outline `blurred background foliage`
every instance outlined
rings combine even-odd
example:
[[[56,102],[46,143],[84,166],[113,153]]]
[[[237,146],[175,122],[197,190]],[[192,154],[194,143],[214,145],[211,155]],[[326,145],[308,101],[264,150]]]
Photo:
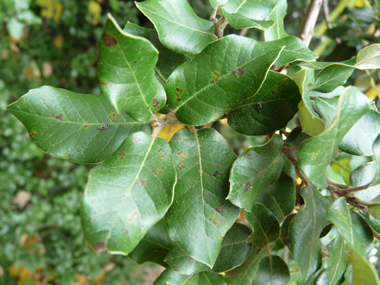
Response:
[[[49,156],[39,149],[29,140],[28,135],[21,123],[2,108],[16,100],[30,89],[45,85],[59,87],[82,93],[98,93],[96,41],[101,34],[106,14],[111,13],[122,28],[128,21],[147,27],[153,26],[135,7],[133,1],[123,0],[86,0],[82,1],[62,0],[0,0],[0,235],[0,284],[151,284],[160,272],[160,268],[151,264],[140,266],[123,256],[112,256],[106,253],[98,254],[86,245],[80,224],[79,207],[90,166],[78,165]],[[311,49],[318,53],[321,61],[338,61],[348,59],[356,55],[358,50],[372,43],[379,42],[380,28],[379,16],[374,8],[376,3],[369,0],[329,0],[328,11],[330,24],[326,25],[326,19],[321,12],[315,38],[311,44]],[[372,101],[378,97],[380,89],[380,72],[375,70],[370,72],[355,71],[349,83],[358,86]],[[226,137],[237,154],[241,153],[247,146],[263,144],[265,137],[249,137],[235,134],[223,121],[214,126]],[[288,0],[288,13],[285,19],[285,28],[289,35],[297,35],[301,24],[303,14],[310,1]],[[190,4],[201,18],[208,18],[212,11],[208,0],[190,0]],[[169,140],[174,131],[182,126],[170,126],[162,131],[161,136]],[[249,30],[246,35],[263,41],[263,31]],[[350,157],[342,155],[340,164],[351,170]],[[228,27],[225,33],[242,33]],[[344,171],[337,167],[335,171]]]

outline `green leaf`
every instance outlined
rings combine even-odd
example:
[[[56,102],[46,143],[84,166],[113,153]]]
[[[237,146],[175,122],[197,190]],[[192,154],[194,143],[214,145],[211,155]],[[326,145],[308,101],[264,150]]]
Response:
[[[322,231],[330,222],[326,217],[326,211],[329,204],[326,198],[321,195],[314,187],[310,188],[304,188],[301,190],[301,194],[305,201],[305,204],[299,212],[292,220],[290,224],[289,233],[290,249],[299,267],[301,274],[301,278],[300,283],[302,284],[309,280],[309,278],[322,266],[320,235]]]
[[[249,255],[251,251],[252,247],[251,243],[247,241],[248,238],[252,233],[251,229],[246,226],[239,223],[235,223],[232,227],[226,234],[223,239],[222,245],[213,269],[214,272],[226,272],[231,270],[242,265]]]
[[[303,141],[309,138],[310,138],[310,136],[302,132],[302,127],[298,126],[295,128],[294,128],[288,136],[286,140],[286,144],[297,147],[299,147]]]
[[[252,212],[245,212],[245,215],[248,221],[251,225],[253,229],[253,233],[250,239],[251,242],[258,247],[261,248],[265,247],[268,244],[277,240],[280,235],[280,226],[278,221],[274,215],[262,204],[258,203],[253,205]]]
[[[263,45],[252,39],[233,35],[230,35],[212,43],[206,47],[202,53],[194,57],[194,59],[182,65],[175,70],[169,78],[166,85],[166,91],[168,95],[168,104],[176,113],[176,117],[183,123],[189,125],[202,125],[214,121],[246,98],[254,96],[258,92],[266,77],[268,71],[279,55],[283,47],[277,47],[274,49],[264,48]]]
[[[257,270],[261,261],[267,254],[266,250],[259,249],[255,246],[253,246],[250,254],[246,260],[243,265],[227,273],[226,274],[225,279],[228,285],[251,285],[257,273]]]
[[[274,64],[280,66],[296,61],[314,61],[318,56],[307,47],[302,41],[302,40],[297,37],[293,36],[288,36],[276,40],[264,42],[263,45],[271,49],[280,46],[285,46],[280,56]]]
[[[350,181],[350,185],[353,187],[369,185],[376,179],[377,175],[377,170],[376,163],[375,161],[371,161],[356,168],[351,174],[349,179]]]
[[[261,203],[270,211],[274,214],[278,221],[284,220],[286,216],[290,214],[293,210],[295,205],[295,184],[292,178],[288,176],[285,172],[282,172],[280,176],[276,182],[266,188],[263,189],[257,201],[257,202]]]
[[[216,35],[214,34],[215,28],[213,23],[198,17],[194,12],[187,0],[147,0],[143,2],[135,2],[137,7],[154,25],[158,33],[159,38],[162,44],[168,48],[178,53],[189,54],[195,54],[201,52],[207,44],[217,39]]]
[[[337,114],[337,112],[339,96],[336,96],[331,98],[317,97],[314,98],[314,101],[316,104],[318,111],[327,122],[331,125],[333,122]]]
[[[274,285],[274,284],[279,285],[287,285],[290,280],[290,273],[287,265],[281,257],[274,255],[270,255],[272,256],[267,256],[262,259],[259,266],[258,271],[252,285],[259,285],[263,284]]]
[[[252,147],[242,153],[234,163],[231,170],[230,181],[231,185],[229,194],[227,198],[235,205],[250,212],[263,189],[275,182],[280,175],[282,167],[281,152],[283,141],[279,135],[274,135],[270,141],[263,145]]]
[[[126,32],[134,35],[143,37],[149,40],[157,49],[159,53],[159,57],[155,69],[156,74],[161,78],[165,84],[170,75],[174,70],[176,68],[183,63],[187,62],[187,59],[185,55],[179,54],[172,51],[167,48],[159,41],[157,32],[153,29],[149,29],[141,27],[135,24],[128,22],[124,28],[124,32]]]
[[[285,31],[283,21],[286,15],[287,7],[287,1],[285,0],[278,0],[276,7],[274,8],[272,12],[267,18],[267,20],[272,20],[276,23],[273,27],[268,30],[264,31],[265,40],[267,41],[271,41],[282,38],[287,37],[288,35]]]
[[[311,104],[308,91],[308,82],[307,69],[303,69],[291,77],[295,81],[299,88],[299,90],[302,95],[302,101],[298,105],[298,110],[299,110],[298,114],[302,129],[303,132],[311,136],[315,136],[321,133],[325,130],[325,123],[318,116],[314,111]]]
[[[221,6],[223,10],[229,13],[238,13],[249,19],[258,20],[264,21],[270,15],[277,4],[277,0],[258,1],[256,0],[229,0],[227,3]]]
[[[261,135],[272,134],[279,129],[284,128],[287,124],[294,116],[298,110],[297,106],[301,99],[298,87],[290,77],[276,72],[270,71],[267,78],[258,93],[254,96],[250,97],[243,101],[228,113],[228,125],[237,132],[248,135]]]
[[[312,89],[314,91],[324,92],[326,93],[331,92],[340,86],[345,84],[347,80],[351,75],[355,68],[344,65],[338,64],[331,64],[323,69],[317,76],[315,83]]]
[[[374,206],[369,206],[369,211],[372,216],[378,220],[380,220],[380,206],[378,205],[372,205]],[[373,201],[372,199],[372,202],[377,203],[379,203],[380,201],[380,196],[376,197]]]
[[[99,59],[98,63],[99,71],[99,80],[101,88],[118,111],[125,111],[132,118],[137,121],[147,123],[150,119],[151,115],[159,110],[165,105],[166,95],[162,86],[155,77],[154,66],[155,68],[158,58],[158,50],[146,39],[123,32],[114,19],[109,14],[104,26],[102,35],[98,42],[98,47]]]
[[[46,86],[37,89],[33,89],[23,96],[16,102],[5,108],[18,118],[26,127],[32,140],[43,150],[56,157],[69,160],[78,163],[95,163],[100,162],[110,157],[130,133],[136,132],[141,130],[146,131],[150,131],[150,126],[136,122],[123,113],[119,114],[117,112],[104,95],[94,95],[80,94],[57,88]]]
[[[342,278],[347,266],[344,253],[345,249],[344,239],[338,237],[331,242],[328,246],[328,250],[330,258],[330,264],[318,277],[315,282],[316,285],[332,285],[339,284]]]
[[[349,245],[361,255],[366,256],[368,252],[368,247],[372,244],[373,238],[372,232],[370,228],[363,218],[356,213],[349,210],[346,203],[346,200],[343,196],[335,201],[330,205],[328,210],[326,214],[327,218],[331,220],[334,224],[338,232],[339,236],[343,238]]]
[[[379,285],[380,283],[379,277],[378,273],[373,266],[367,259],[367,258],[353,248],[351,248],[351,258],[353,266],[353,284],[364,284]]]
[[[173,247],[173,242],[170,238],[167,229],[166,220],[162,219],[150,229],[144,237],[135,248],[128,256],[133,260],[139,264],[150,261],[161,265],[167,267],[166,261],[165,263],[164,260],[169,251]]]
[[[170,147],[165,140],[158,138],[154,140],[151,136],[143,132],[138,132],[129,136],[110,158],[100,165],[95,167],[91,170],[81,206],[81,218],[86,238],[94,249],[99,252],[105,250],[111,253],[126,255],[132,251],[153,225],[163,218],[172,202],[176,178]]]
[[[18,40],[19,38],[20,40],[23,35],[24,28],[24,24],[22,23],[14,17],[13,17],[8,21],[7,26],[7,28],[10,36],[15,39]]]
[[[364,94],[362,94],[356,87],[347,87],[344,91],[339,100],[338,105],[338,112],[336,118],[330,126],[321,134],[304,141],[301,145],[298,151],[298,159],[300,170],[308,177],[309,182],[320,188],[327,188],[326,169],[327,167],[337,154],[339,144],[345,135],[356,122],[361,117],[370,109],[368,102]]]
[[[226,285],[226,282],[222,276],[218,274],[211,272],[202,272],[200,273],[199,274],[199,280],[198,285]]]
[[[284,221],[283,221],[281,225],[281,229],[280,238],[284,245],[289,246],[289,232],[290,224],[296,215],[297,214],[290,214],[290,215],[286,217]]]
[[[215,263],[222,241],[222,237],[231,227],[239,214],[239,209],[232,205],[229,201],[225,201],[229,187],[228,179],[231,166],[236,157],[225,139],[215,129],[203,129],[192,132],[186,129],[182,129],[169,141],[173,152],[173,160],[178,177],[178,181],[176,185],[174,202],[166,216],[170,235],[189,256],[207,265],[211,268]]]
[[[260,30],[266,30],[272,27],[275,23],[275,22],[270,20],[268,21],[261,21],[247,18],[247,17],[239,13],[229,13],[226,11],[224,11],[223,14],[230,25],[234,28],[239,29],[252,28],[256,28]]]
[[[175,285],[197,285],[199,280],[199,275],[187,275],[181,274],[177,272],[173,269],[169,267],[167,269],[163,271],[159,277],[155,280],[154,285],[168,285],[166,284]]]
[[[379,69],[380,67],[380,44],[373,44],[371,45],[366,47],[359,51],[356,62],[355,67],[355,68],[363,70],[368,69]]]

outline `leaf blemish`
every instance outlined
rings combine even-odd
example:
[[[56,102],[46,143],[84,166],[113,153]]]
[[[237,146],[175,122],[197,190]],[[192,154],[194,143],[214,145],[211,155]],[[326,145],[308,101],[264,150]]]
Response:
[[[134,212],[127,218],[129,222],[135,221],[137,220],[141,220],[141,217],[139,213],[138,212]]]
[[[89,125],[85,124],[82,126],[86,129],[89,127],[87,126]]]
[[[216,72],[212,72],[213,76],[214,74],[215,79],[209,82],[212,84],[219,80],[220,76],[220,74]]]
[[[252,189],[252,186],[250,182],[248,182],[245,184],[244,191],[246,192],[250,189]]]
[[[187,151],[186,150],[183,150],[179,151],[175,154],[183,160],[186,159],[187,153]]]
[[[153,100],[153,107],[155,108],[159,105],[159,101],[157,101],[154,97]]]
[[[259,118],[255,118],[251,112],[250,114],[251,118],[253,118],[256,122],[258,119]]]
[[[106,130],[109,126],[108,122],[107,124],[106,124],[102,126],[97,128],[99,130]]]
[[[114,83],[110,82],[111,81],[106,81],[104,82],[99,79],[98,82],[99,80],[99,84],[104,86],[109,85],[111,87],[112,87]]]
[[[154,175],[158,175],[162,173],[164,171],[162,170],[158,170],[158,171],[150,169],[150,170]]]
[[[139,143],[141,141],[141,137],[140,136],[137,136],[133,137],[134,144],[135,143]]]
[[[262,110],[262,106],[261,103],[257,103],[256,106],[256,108],[259,114],[260,114]]]
[[[32,132],[29,133],[30,137],[37,135],[37,133],[32,131]]]
[[[105,43],[106,47],[115,46],[119,43],[118,42],[114,36],[103,34],[103,39]]]
[[[162,157],[158,159],[162,159],[166,157],[167,155],[166,151],[162,148],[161,147],[158,151],[159,154],[162,150],[165,154],[163,157]]]
[[[93,247],[94,250],[99,253],[105,250],[105,242],[98,242],[94,244]]]
[[[231,72],[234,77],[237,78],[238,78],[236,74],[242,75],[243,73],[244,75],[244,70],[240,69],[242,68],[236,68],[238,69],[234,70]]]
[[[145,180],[139,180],[139,181],[144,188],[147,184],[147,178],[143,179]]]
[[[176,98],[177,102],[183,101],[182,100],[179,95],[178,93],[176,94],[177,100]]]
[[[223,177],[225,175],[217,171],[215,171],[215,173],[211,176],[215,177],[219,175]]]
[[[120,156],[119,161],[123,160],[125,156],[125,153],[123,152],[118,152],[119,155],[121,155],[121,158]]]
[[[177,92],[182,93],[183,91],[184,90],[177,87],[176,90]]]
[[[219,213],[222,213],[223,211],[223,207],[224,203],[220,202],[219,201],[219,206],[216,207],[215,210],[216,211]]]
[[[118,115],[114,113],[110,115],[109,118],[112,122],[114,122],[117,116]]]
[[[182,161],[178,164],[180,164],[179,170],[182,170],[184,167],[184,165]]]
[[[50,110],[49,112],[52,118],[53,117],[55,119],[62,121],[63,121],[62,117],[63,119],[63,114],[59,114],[58,116],[54,117],[54,116]]]

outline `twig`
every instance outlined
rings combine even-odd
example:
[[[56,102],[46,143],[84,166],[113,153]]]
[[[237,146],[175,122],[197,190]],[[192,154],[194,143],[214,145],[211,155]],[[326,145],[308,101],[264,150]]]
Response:
[[[371,229],[375,238],[379,240],[380,240],[380,235],[377,231],[372,228],[372,226],[370,226]]]
[[[270,249],[268,244],[264,246],[266,247],[265,248],[269,256],[272,256]]]
[[[328,0],[324,0],[323,3],[323,12],[325,20],[327,24],[328,29],[332,29],[333,27],[330,21],[329,16],[330,12],[329,14]]]
[[[290,161],[293,165],[297,174],[302,180],[305,185],[311,189],[310,184],[307,178],[302,172],[298,166],[298,161],[296,157],[294,156],[293,152],[293,148],[289,147],[284,144],[282,148],[282,151],[284,154]]]
[[[240,29],[239,36],[245,36],[247,34],[248,30],[248,28],[245,28],[241,30]]]
[[[168,113],[165,119],[162,119],[157,116],[158,115],[152,114],[151,117],[150,121],[155,127],[152,134],[153,139],[155,139],[157,138],[159,133],[162,129],[164,127],[168,125],[180,124],[180,121],[179,121],[174,117],[173,112],[169,112],[171,113]]]
[[[225,28],[228,24],[228,22],[224,16],[223,16],[219,19],[220,20],[216,19],[217,11],[219,7],[219,1],[218,1],[211,15],[210,20],[215,26],[215,30],[216,34],[219,39],[223,37],[223,33]]]
[[[306,46],[309,46],[312,37],[314,33],[314,28],[316,24],[319,13],[324,0],[311,0],[311,2],[305,15],[302,22],[301,27],[299,34],[299,38],[304,42]]]

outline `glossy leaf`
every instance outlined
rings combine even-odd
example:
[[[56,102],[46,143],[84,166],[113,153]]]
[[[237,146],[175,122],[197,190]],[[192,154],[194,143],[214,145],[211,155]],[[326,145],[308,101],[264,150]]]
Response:
[[[203,129],[193,132],[182,128],[169,142],[173,152],[173,160],[178,177],[178,181],[176,185],[174,202],[166,216],[170,235],[189,256],[207,265],[211,268],[215,263],[222,241],[222,237],[231,227],[238,216],[240,211],[228,201],[225,200],[229,187],[228,179],[231,166],[235,159],[235,155],[224,138],[215,129]]]
[[[318,97],[314,97],[314,101],[316,104],[318,111],[326,121],[330,124],[332,124],[337,114],[338,102],[339,98],[338,96],[330,98]]]
[[[239,29],[252,28],[256,28],[260,30],[264,30],[268,29],[274,25],[274,21],[262,21],[250,19],[239,13],[229,13],[226,11],[224,11],[223,14],[230,25],[234,28]]]
[[[283,21],[284,17],[285,19],[287,8],[287,1],[285,0],[278,0],[276,7],[272,10],[271,14],[267,17],[268,20],[272,20],[275,22],[274,26],[269,29],[264,31],[265,40],[267,41],[271,41],[282,38],[283,38],[289,35],[285,32]]]
[[[226,285],[226,283],[222,276],[218,274],[211,272],[202,272],[198,274],[199,276],[199,280],[198,285]]]
[[[335,201],[330,206],[326,214],[327,218],[331,220],[334,224],[340,236],[355,250],[361,255],[366,256],[368,252],[368,248],[371,244],[373,240],[372,232],[370,228],[363,218],[362,218],[356,213],[349,210],[346,203],[346,200],[343,196]]]
[[[337,154],[338,147],[340,142],[349,130],[365,113],[369,111],[369,106],[368,101],[364,95],[359,90],[354,87],[347,87],[341,96],[338,103],[338,112],[335,120],[323,133],[319,135],[304,141],[301,145],[297,153],[298,157],[299,166],[301,170],[308,178],[311,183],[320,188],[327,188],[326,169],[327,167]]]
[[[351,75],[355,68],[344,65],[336,64],[331,64],[323,69],[317,76],[315,83],[312,89],[313,91],[326,92],[331,92],[340,86],[345,84],[347,80]]]
[[[99,80],[102,91],[119,112],[124,111],[132,118],[137,121],[147,123],[150,119],[151,115],[159,110],[165,105],[166,95],[162,86],[155,77],[154,68],[158,59],[158,50],[146,39],[123,32],[114,19],[109,14],[105,23],[102,35],[98,42],[98,48],[99,58],[98,62],[99,72]]]
[[[374,206],[369,206],[369,211],[372,216],[378,220],[380,220],[380,206],[378,205],[372,205]],[[372,202],[377,203],[379,203],[380,201],[380,196],[376,197],[373,201],[372,199]]]
[[[280,225],[278,221],[274,215],[262,204],[257,203],[253,205],[252,212],[245,212],[246,218],[252,227],[253,228],[253,232],[252,236],[250,240],[254,245],[260,248],[264,247],[270,243],[276,241],[280,234]]]
[[[147,233],[132,252],[128,256],[133,260],[139,264],[150,261],[161,265],[167,267],[166,261],[165,263],[164,260],[169,251],[173,247],[173,242],[170,238],[167,229],[166,220],[162,219],[150,229]]]
[[[243,265],[231,271],[226,273],[225,279],[228,285],[251,285],[253,280],[256,276],[259,265],[261,261],[267,254],[266,250],[259,249],[255,246],[253,246],[250,254],[247,259],[243,264]]]
[[[366,47],[359,51],[358,55],[357,56],[357,60],[355,66],[355,68],[363,70],[368,69],[379,69],[380,67],[380,44],[373,44],[371,45]]]
[[[172,268],[168,267],[167,269],[163,271],[159,277],[155,280],[154,285],[165,285],[169,284],[174,285],[197,285],[199,280],[199,276],[197,275],[187,275],[181,274],[172,269]]]
[[[216,35],[214,33],[215,29],[213,23],[198,17],[194,12],[187,0],[147,0],[143,2],[135,2],[138,9],[152,21],[158,33],[159,38],[162,44],[168,48],[178,53],[189,54],[193,54],[201,52],[207,44],[217,39]]]
[[[257,201],[257,202],[261,203],[270,211],[274,214],[278,221],[284,220],[286,216],[290,214],[293,210],[295,206],[295,184],[292,178],[288,176],[285,172],[282,172],[280,176],[276,182],[266,188],[263,189]]]
[[[251,211],[262,190],[275,182],[281,173],[282,165],[281,152],[283,141],[281,137],[275,134],[270,141],[263,145],[252,147],[242,153],[234,163],[231,170],[230,181],[231,185],[229,194],[227,198],[235,205],[249,212]]]
[[[165,88],[168,95],[168,106],[176,112],[176,117],[183,123],[189,125],[201,125],[209,123],[215,120],[234,107],[243,100],[256,94],[265,80],[268,71],[279,55],[283,47],[277,47],[273,49],[265,48],[259,43],[252,39],[233,35],[230,35],[208,45],[201,54],[194,57],[194,59],[182,65],[175,70],[169,78]]]
[[[302,128],[303,132],[308,135],[313,136],[317,135],[321,133],[325,130],[325,123],[318,116],[313,109],[310,100],[308,90],[308,82],[307,71],[308,70],[304,69],[292,76],[292,78],[296,83],[302,96],[302,101],[298,105],[298,114],[299,118]]]
[[[272,256],[267,256],[262,259],[259,266],[258,271],[252,285],[260,285],[264,284],[271,285],[287,285],[290,280],[290,273],[287,265],[281,257],[274,255],[270,255]]]
[[[318,277],[315,282],[316,285],[334,285],[339,284],[342,278],[347,266],[344,254],[345,248],[344,240],[338,237],[331,242],[328,246],[328,250],[330,259],[330,264]]]
[[[326,211],[329,204],[326,198],[321,195],[314,187],[310,188],[304,188],[301,190],[301,194],[305,201],[305,204],[299,212],[292,220],[290,224],[289,233],[290,249],[299,267],[301,274],[300,284],[304,283],[322,266],[320,235],[322,231],[330,222],[326,217]]]
[[[46,86],[37,89],[33,89],[23,96],[16,102],[8,106],[7,110],[17,117],[27,128],[31,139],[43,150],[56,157],[69,160],[78,163],[97,163],[109,158],[122,143],[127,136],[131,133],[139,131],[150,131],[150,126],[136,122],[123,113],[119,114],[117,112],[104,95],[94,95],[80,94],[57,88]]]
[[[220,7],[225,11],[229,13],[238,13],[244,16],[249,19],[258,20],[264,21],[272,12],[275,7],[276,7],[277,1],[275,0],[260,1],[254,0],[230,0],[225,4]]]
[[[380,283],[379,276],[376,270],[373,266],[367,259],[367,258],[358,252],[353,248],[351,250],[351,258],[353,266],[353,284],[364,284],[379,285]]]
[[[297,37],[293,36],[288,36],[276,40],[264,42],[264,46],[272,49],[279,46],[285,46],[280,56],[274,64],[280,66],[296,61],[314,61],[318,56],[307,47],[302,41],[302,40]]]
[[[228,125],[237,132],[247,135],[261,135],[272,134],[276,131],[286,126],[289,121],[294,117],[298,110],[297,106],[301,99],[301,95],[297,86],[291,78],[276,72],[270,71],[267,78],[258,93],[254,96],[248,98],[239,104],[228,113]]]
[[[289,246],[289,232],[290,224],[293,219],[296,215],[297,214],[290,214],[290,215],[286,217],[284,221],[282,222],[281,227],[280,238],[284,245]]]
[[[166,141],[160,138],[154,139],[142,131],[129,136],[110,158],[100,165],[95,167],[91,170],[81,206],[81,218],[86,238],[93,248],[99,252],[105,250],[111,253],[128,255],[137,245],[153,225],[163,218],[172,202],[173,198],[176,175],[173,166],[170,147]]]
[[[358,167],[353,171],[352,172],[349,179],[350,181],[350,185],[353,187],[369,185],[370,184],[376,179],[377,175],[377,170],[376,163],[375,161],[371,161]]]
[[[187,59],[185,55],[179,54],[172,51],[167,48],[159,41],[157,32],[153,29],[148,29],[129,22],[128,22],[124,28],[123,31],[134,35],[143,37],[149,40],[157,49],[159,53],[158,61],[155,68],[156,75],[165,82],[173,71],[176,68],[183,63],[187,62]]]
[[[239,223],[235,223],[232,227],[226,234],[223,239],[222,246],[214,266],[213,269],[214,272],[226,272],[231,270],[241,265],[246,260],[250,253],[252,248],[252,244],[246,240],[252,233],[251,229],[244,225]]]

